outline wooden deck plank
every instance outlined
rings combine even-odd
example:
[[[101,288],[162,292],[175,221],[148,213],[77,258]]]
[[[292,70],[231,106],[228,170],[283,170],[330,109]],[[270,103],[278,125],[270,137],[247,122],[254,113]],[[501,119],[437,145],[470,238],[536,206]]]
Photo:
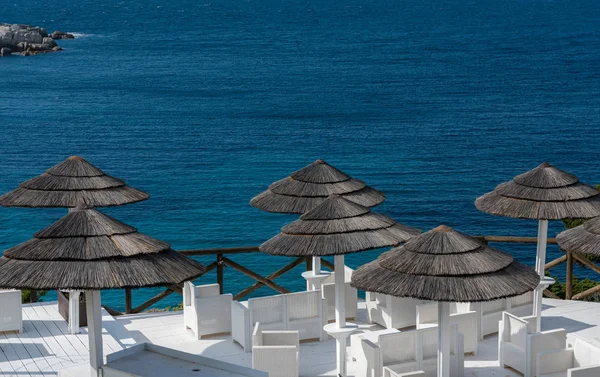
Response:
[[[38,365],[42,371],[44,376],[54,376],[61,364],[58,358],[50,353],[50,348],[43,337],[36,330],[28,316],[25,310],[23,312],[23,333],[19,334],[19,338],[23,344],[30,344],[37,348],[39,355],[44,358],[45,364],[41,361]],[[32,356],[37,353],[31,348],[30,353]]]
[[[24,306],[23,309],[24,313],[28,316],[31,323],[43,339],[49,348],[49,351],[53,353],[58,360],[61,366],[68,366],[73,364],[75,362],[69,356],[55,337],[51,333],[45,323],[48,320],[39,316],[46,311],[39,312],[35,310],[35,304],[30,306]]]
[[[43,309],[46,313],[47,318],[51,321],[51,323],[58,331],[55,335],[62,336],[70,344],[75,351],[77,355],[81,356],[82,359],[89,359],[89,351],[80,337],[76,334],[69,334],[67,322],[62,317],[58,311],[58,306],[55,304],[50,304],[46,303],[37,307]]]

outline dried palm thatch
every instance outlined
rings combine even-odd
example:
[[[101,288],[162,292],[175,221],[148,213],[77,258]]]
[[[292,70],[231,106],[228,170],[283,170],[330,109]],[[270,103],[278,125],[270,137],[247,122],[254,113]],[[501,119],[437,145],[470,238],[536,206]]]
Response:
[[[132,203],[147,199],[149,195],[126,185],[123,181],[107,175],[83,158],[77,156],[73,156],[49,169],[43,174],[22,183],[17,189],[0,196],[0,205],[7,207],[30,207],[34,208],[47,207],[61,207],[72,208],[84,206],[89,207],[97,207],[114,206]]]
[[[600,256],[600,217],[598,217],[587,221],[583,224],[574,228],[566,230],[557,235],[556,239],[559,245],[562,249],[582,254],[592,254],[590,255]]]
[[[397,245],[420,233],[418,229],[399,224],[384,215],[372,213],[369,208],[360,205],[338,195],[331,195],[315,208],[301,216],[300,219],[282,228],[282,232],[264,243],[259,247],[261,251],[273,255],[296,256],[321,256],[345,254],[357,252],[384,247]]]
[[[5,288],[32,289],[75,289],[88,290],[143,287],[176,284],[195,278],[204,272],[204,266],[170,249],[168,244],[137,232],[135,228],[118,221],[93,209],[77,209],[35,235],[33,239],[5,251],[0,260],[0,287]]]
[[[600,216],[600,192],[594,188],[580,182],[576,176],[565,172],[545,162],[529,172],[516,176],[512,181],[501,184],[493,191],[478,198],[475,202],[476,207],[481,211],[496,215],[515,218],[550,220],[569,218],[589,218]]]
[[[320,204],[330,195],[336,194],[341,195],[345,198],[364,206],[371,207],[378,205],[385,200],[385,195],[379,191],[367,186],[364,182],[354,179],[322,160],[318,160],[303,168],[293,173],[288,177],[271,184],[268,189],[255,197],[250,201],[251,205],[262,210],[279,213],[294,213],[298,214],[305,213]]]
[[[491,248],[470,237],[445,226],[441,226],[410,239],[403,245],[380,255],[378,259],[358,268],[352,275],[351,285],[358,289],[392,295],[398,297],[410,297],[427,300],[457,302],[470,302],[489,301],[502,298],[516,296],[535,289],[539,282],[539,277],[534,270],[513,260],[512,256],[496,249]]]

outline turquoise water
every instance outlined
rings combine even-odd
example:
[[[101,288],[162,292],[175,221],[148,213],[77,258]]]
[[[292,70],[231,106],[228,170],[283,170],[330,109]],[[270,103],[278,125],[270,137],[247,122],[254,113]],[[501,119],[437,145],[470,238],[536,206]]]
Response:
[[[471,234],[536,235],[536,222],[500,218],[478,212],[472,204],[476,197],[545,160],[578,175],[584,183],[600,183],[597,154],[600,137],[600,3],[594,0],[572,1],[505,0],[475,1],[284,1],[76,1],[50,5],[39,0],[23,2],[0,0],[0,22],[28,23],[78,33],[79,39],[61,42],[66,51],[39,56],[1,59],[0,142],[0,192],[5,192],[73,154],[83,155],[103,170],[152,195],[148,201],[105,211],[178,249],[257,245],[276,234],[281,226],[296,217],[264,213],[249,206],[247,201],[269,184],[320,157],[386,193],[388,199],[378,210],[405,224],[428,229],[443,223]],[[20,243],[67,212],[60,209],[0,209],[0,250]],[[254,253],[231,258],[266,276],[289,260]],[[225,290],[236,293],[252,281],[227,268]],[[535,246],[501,246],[529,265],[534,264]],[[276,281],[289,289],[302,289],[301,268]],[[123,291],[103,293],[104,303],[123,309]],[[347,256],[348,264],[355,267],[376,257],[378,251]],[[134,292],[136,304],[156,293],[156,289]],[[159,305],[171,305],[181,298],[173,295]],[[561,223],[552,223],[551,234],[563,229]],[[560,253],[551,247],[549,259]],[[212,275],[199,281],[214,282]],[[270,293],[265,287],[256,294]]]

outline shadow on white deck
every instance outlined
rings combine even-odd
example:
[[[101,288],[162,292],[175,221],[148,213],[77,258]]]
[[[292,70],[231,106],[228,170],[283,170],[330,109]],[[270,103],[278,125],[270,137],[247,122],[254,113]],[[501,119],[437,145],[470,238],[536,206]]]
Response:
[[[10,333],[0,334],[0,376],[56,376],[60,367],[88,361],[88,341],[85,327],[80,335],[68,335],[66,323],[57,312],[57,304],[55,302],[24,305],[24,332],[20,334]],[[103,311],[103,338],[105,355],[139,342],[148,342],[245,366],[251,367],[251,354],[243,352],[240,346],[232,342],[229,336],[197,341],[191,331],[184,329],[182,313],[153,313],[113,318]],[[576,333],[590,340],[600,337],[600,304],[584,302],[544,299],[543,330],[565,328],[569,334]],[[327,341],[301,344],[300,357],[301,376],[335,376],[335,342],[331,339]],[[505,377],[520,376],[516,372],[497,366],[497,338],[494,334],[479,343],[478,355],[465,357],[465,377]],[[363,303],[359,303],[358,323],[364,322],[365,312]],[[355,363],[349,360],[348,371],[350,376],[354,375]]]

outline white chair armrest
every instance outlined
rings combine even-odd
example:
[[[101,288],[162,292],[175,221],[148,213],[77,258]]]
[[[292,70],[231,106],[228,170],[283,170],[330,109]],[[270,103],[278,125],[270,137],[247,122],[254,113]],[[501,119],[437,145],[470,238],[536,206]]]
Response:
[[[254,347],[258,346],[262,346],[264,342],[263,335],[263,333],[259,322],[257,322],[254,327],[252,335],[252,346]]]
[[[554,350],[538,353],[537,358],[537,369],[536,376],[538,376],[565,371],[573,366],[573,349],[567,348],[569,349]]]
[[[569,369],[568,372],[567,377],[595,377],[600,376],[600,364],[596,365],[590,366],[588,366]]]
[[[363,367],[366,371],[366,376],[381,377],[383,367],[382,362],[382,357],[380,347],[367,339],[361,339],[361,346],[363,353],[365,357],[366,363]]]

